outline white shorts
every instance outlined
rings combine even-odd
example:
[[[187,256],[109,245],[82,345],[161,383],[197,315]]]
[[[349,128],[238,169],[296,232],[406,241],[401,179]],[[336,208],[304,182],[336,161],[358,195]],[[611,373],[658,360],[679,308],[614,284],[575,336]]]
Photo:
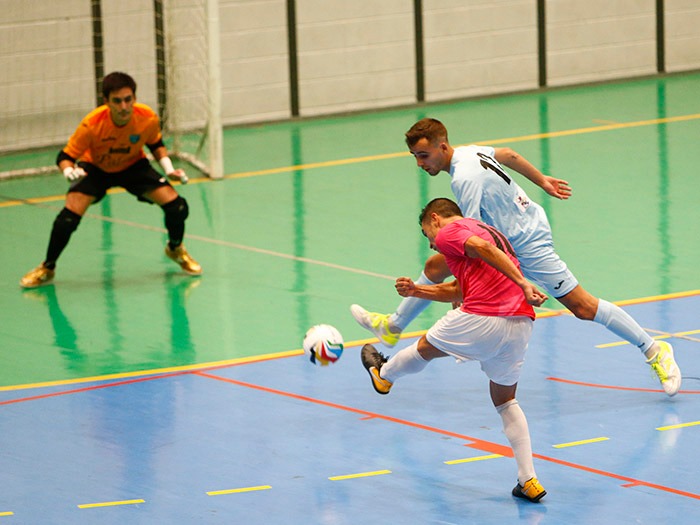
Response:
[[[533,321],[528,317],[523,316],[513,317],[496,317],[476,315],[463,312],[459,308],[449,311],[429,329],[425,337],[430,344],[461,361],[474,360],[479,361],[482,369],[492,382],[505,386],[510,386],[518,382],[525,354],[532,330]]]
[[[523,275],[528,279],[543,289],[550,297],[557,298],[561,297],[569,293],[579,284],[576,278],[568,268],[566,264],[558,255],[551,244],[546,244],[534,252],[523,254],[518,253],[518,257]]]

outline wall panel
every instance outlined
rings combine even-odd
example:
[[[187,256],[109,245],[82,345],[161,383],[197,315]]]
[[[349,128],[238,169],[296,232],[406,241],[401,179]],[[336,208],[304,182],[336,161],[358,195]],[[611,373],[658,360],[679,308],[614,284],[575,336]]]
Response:
[[[670,72],[683,71],[691,69],[700,69],[700,2],[696,0],[666,0],[665,28],[666,36],[666,70]]]
[[[577,0],[550,0],[547,4],[547,65],[548,85],[557,86],[652,74],[656,72],[656,35],[655,0],[588,0],[584,2]]]

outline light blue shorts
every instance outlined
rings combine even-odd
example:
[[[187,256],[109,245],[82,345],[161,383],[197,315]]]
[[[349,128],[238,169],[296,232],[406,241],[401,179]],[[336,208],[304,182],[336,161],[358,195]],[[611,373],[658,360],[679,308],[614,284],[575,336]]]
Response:
[[[579,284],[576,278],[568,268],[565,262],[560,258],[551,245],[546,245],[535,251],[526,255],[518,254],[521,270],[524,276],[544,290],[550,297],[557,298],[561,297],[569,293]]]

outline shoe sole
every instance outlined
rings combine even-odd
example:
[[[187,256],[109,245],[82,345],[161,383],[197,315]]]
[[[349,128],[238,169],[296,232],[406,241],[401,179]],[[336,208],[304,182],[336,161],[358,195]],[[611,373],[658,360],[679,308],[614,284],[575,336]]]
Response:
[[[181,262],[180,262],[166,253],[169,259],[176,263],[179,267],[180,266],[181,270],[189,275],[196,276],[198,276],[202,274],[202,270],[201,269],[197,272],[189,270],[183,267]]]
[[[367,311],[360,306],[353,303],[350,308],[351,314],[358,324],[364,328],[369,330],[368,326],[364,322],[364,317],[363,312]],[[362,310],[360,311],[356,313],[356,310]]]
[[[49,282],[45,282],[38,284],[34,285],[30,285],[20,284],[21,288],[29,290],[39,288],[43,286],[49,285],[54,283],[51,281],[47,281]]]
[[[21,288],[26,289],[33,289],[41,287],[46,285],[53,284],[53,279],[54,281],[53,275],[52,277],[37,284],[25,284],[21,282],[19,284]]]

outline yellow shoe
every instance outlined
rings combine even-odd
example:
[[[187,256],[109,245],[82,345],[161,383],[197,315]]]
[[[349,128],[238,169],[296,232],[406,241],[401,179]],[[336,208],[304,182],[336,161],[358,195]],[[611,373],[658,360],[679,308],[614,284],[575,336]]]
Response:
[[[54,270],[45,267],[43,263],[23,276],[19,283],[22,288],[35,288],[50,283],[53,279],[55,274]]]
[[[373,333],[383,344],[390,348],[396,345],[400,339],[401,329],[392,328],[389,323],[390,314],[382,314],[370,312],[356,304],[350,306],[351,313],[357,322],[362,326]]]
[[[546,492],[540,483],[537,478],[533,477],[522,485],[519,483],[513,488],[512,495],[516,497],[526,499],[532,502],[537,502],[545,496]]]
[[[191,257],[183,245],[182,244],[171,250],[168,244],[165,248],[165,253],[167,257],[179,264],[183,271],[191,275],[201,275],[202,271],[201,265]]]
[[[365,344],[361,351],[361,360],[363,365],[370,375],[374,389],[380,394],[388,394],[393,384],[393,383],[385,379],[380,376],[380,371],[383,364],[387,362],[387,358],[379,352],[370,344]]]
[[[665,392],[670,396],[674,396],[680,388],[682,379],[680,370],[674,358],[672,346],[668,342],[662,341],[655,341],[659,346],[659,351],[650,359],[646,361],[658,377]]]

